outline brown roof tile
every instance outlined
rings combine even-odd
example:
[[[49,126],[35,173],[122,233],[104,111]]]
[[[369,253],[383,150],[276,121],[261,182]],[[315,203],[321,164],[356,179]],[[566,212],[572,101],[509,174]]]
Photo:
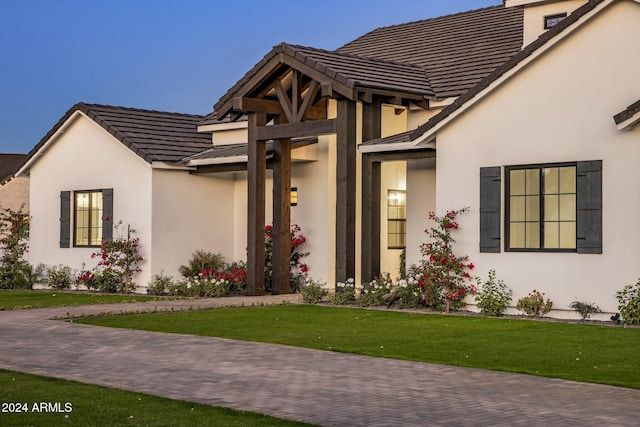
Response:
[[[204,151],[212,146],[210,134],[197,133],[197,124],[203,120],[204,116],[102,105],[79,103],[72,107],[31,151],[29,157],[33,156],[76,111],[81,111],[139,156],[149,163],[154,161],[169,162],[175,162],[189,156]]]
[[[339,48],[337,52],[412,64],[421,66],[426,70],[431,87],[439,99],[460,95],[473,86],[521,49],[523,37],[523,12],[521,8],[512,7],[507,8],[501,5],[482,9],[376,29]]]
[[[0,184],[5,182],[15,174],[28,158],[28,154],[0,154]]]

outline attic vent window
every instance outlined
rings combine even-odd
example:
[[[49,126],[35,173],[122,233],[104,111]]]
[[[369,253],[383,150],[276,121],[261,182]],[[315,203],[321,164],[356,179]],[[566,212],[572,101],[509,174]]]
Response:
[[[544,17],[544,30],[549,29],[553,27],[559,23],[564,19],[567,17],[567,13],[561,13],[563,14],[558,14],[547,16]]]

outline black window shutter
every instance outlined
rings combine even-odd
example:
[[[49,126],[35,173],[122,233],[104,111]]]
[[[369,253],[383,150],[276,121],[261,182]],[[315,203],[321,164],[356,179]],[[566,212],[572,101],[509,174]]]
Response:
[[[501,167],[486,167],[480,168],[480,252],[500,253],[501,249],[500,226],[501,214]]]
[[[102,240],[112,240],[113,236],[113,189],[103,189],[102,192],[103,212],[102,223]]]
[[[576,221],[577,243],[577,253],[602,254],[602,160],[596,160],[594,161],[582,161],[577,163],[576,195],[577,215]]]
[[[70,191],[62,191],[60,194],[60,239],[59,243],[61,248],[70,248],[70,223],[71,225],[70,216],[71,206]]]

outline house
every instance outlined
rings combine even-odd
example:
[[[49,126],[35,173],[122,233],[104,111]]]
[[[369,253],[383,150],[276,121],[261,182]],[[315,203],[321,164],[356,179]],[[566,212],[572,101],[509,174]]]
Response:
[[[29,179],[25,177],[15,177],[14,175],[27,158],[27,154],[0,154],[0,210],[10,209],[16,211],[21,209],[27,213],[29,209]]]
[[[288,293],[289,225],[298,223],[308,239],[310,275],[331,285],[349,278],[367,282],[384,270],[396,274],[405,247],[407,263],[418,263],[429,211],[441,212],[469,205],[470,211],[461,217],[456,249],[470,256],[482,278],[492,269],[513,289],[516,299],[537,288],[553,299],[559,317],[573,300],[594,301],[606,312],[616,312],[615,291],[636,280],[635,262],[640,248],[630,237],[640,232],[632,216],[639,203],[635,187],[640,135],[640,84],[633,72],[640,64],[640,3],[636,0],[507,0],[501,5],[458,14],[376,29],[334,51],[283,43],[275,47],[216,102],[213,113],[203,117],[87,104],[76,104],[35,147],[19,174],[31,176],[32,226],[31,260],[79,266],[113,228],[100,217],[121,219],[137,229],[145,262],[137,283],[144,285],[154,272],[173,273],[198,247],[221,252],[229,259],[247,259],[250,294],[263,293],[264,224],[274,221],[274,292]],[[87,196],[89,223],[80,223]],[[298,202],[291,206],[292,187]]]

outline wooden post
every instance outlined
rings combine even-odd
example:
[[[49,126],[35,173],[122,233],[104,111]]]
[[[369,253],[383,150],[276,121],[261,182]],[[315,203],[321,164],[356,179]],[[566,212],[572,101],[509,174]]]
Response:
[[[361,243],[361,282],[369,282],[375,277],[380,275],[380,229],[381,207],[380,203],[381,179],[381,163],[372,160],[372,156],[363,154],[362,169],[362,209],[361,232],[362,236]],[[382,106],[378,103],[364,103],[363,108],[362,132],[363,142],[381,138],[381,114]]]
[[[336,281],[345,283],[348,278],[355,278],[356,192],[356,102],[348,100],[337,100],[337,151],[336,174]]]
[[[290,258],[291,250],[290,245],[291,237],[290,218],[291,164],[291,139],[274,140],[273,175],[273,218],[274,222],[273,235],[273,256],[272,265],[273,271],[272,294],[290,294]]]
[[[266,169],[266,142],[257,140],[257,127],[266,125],[266,114],[248,113],[248,203],[247,253],[247,295],[264,295],[265,237],[264,233],[265,219],[265,191]]]

